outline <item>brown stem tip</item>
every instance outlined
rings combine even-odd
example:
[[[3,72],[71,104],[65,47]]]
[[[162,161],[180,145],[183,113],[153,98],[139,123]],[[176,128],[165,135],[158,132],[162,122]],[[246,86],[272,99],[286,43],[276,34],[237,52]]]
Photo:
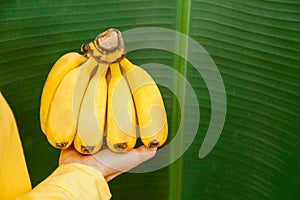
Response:
[[[155,148],[159,146],[160,144],[160,142],[159,141],[155,139],[156,140],[154,140],[150,143],[149,143],[148,147],[151,148]]]
[[[58,148],[65,148],[68,144],[68,142],[58,142],[54,145]]]
[[[93,152],[95,146],[85,146],[81,145],[81,152],[85,153],[89,153]]]
[[[116,29],[112,28],[109,29],[97,36],[96,41],[97,44],[100,49],[107,51],[114,51],[117,49],[124,48],[124,45],[122,36],[120,31]]]
[[[124,143],[120,143],[114,144],[114,148],[118,151],[124,151],[127,147],[128,146],[126,142]]]

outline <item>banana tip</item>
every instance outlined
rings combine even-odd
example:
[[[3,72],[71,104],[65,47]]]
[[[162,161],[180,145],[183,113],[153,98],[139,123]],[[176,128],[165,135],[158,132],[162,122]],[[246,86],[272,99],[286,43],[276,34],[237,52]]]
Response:
[[[128,146],[126,142],[122,143],[120,143],[114,144],[114,149],[120,152],[123,151],[125,151],[126,150]]]
[[[58,148],[66,148],[68,144],[68,142],[58,142],[54,145]]]
[[[159,141],[155,139],[156,140],[154,140],[148,144],[148,147],[151,148],[156,148],[160,146],[160,142]]]
[[[92,153],[95,147],[96,146],[85,146],[81,145],[81,152],[84,153],[88,154]]]

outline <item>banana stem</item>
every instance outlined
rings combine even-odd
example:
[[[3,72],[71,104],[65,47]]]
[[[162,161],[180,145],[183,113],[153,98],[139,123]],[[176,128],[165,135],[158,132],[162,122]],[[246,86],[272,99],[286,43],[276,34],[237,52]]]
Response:
[[[112,77],[113,77],[121,75],[121,71],[119,65],[119,63],[112,63],[110,66],[110,70]]]

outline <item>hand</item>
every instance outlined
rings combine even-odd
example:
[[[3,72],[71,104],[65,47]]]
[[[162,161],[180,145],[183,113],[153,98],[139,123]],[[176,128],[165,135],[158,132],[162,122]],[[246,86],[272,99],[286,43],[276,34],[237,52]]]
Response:
[[[61,151],[59,161],[59,165],[64,164],[75,163],[79,163],[84,164],[88,166],[93,167],[99,171],[105,178],[107,182],[111,180],[115,177],[137,166],[143,162],[155,156],[156,152],[156,148],[146,148],[145,146],[141,146],[125,153],[117,153],[113,152],[107,148],[100,151],[93,155],[83,155],[79,153],[75,150],[73,146],[72,146],[67,149]]]

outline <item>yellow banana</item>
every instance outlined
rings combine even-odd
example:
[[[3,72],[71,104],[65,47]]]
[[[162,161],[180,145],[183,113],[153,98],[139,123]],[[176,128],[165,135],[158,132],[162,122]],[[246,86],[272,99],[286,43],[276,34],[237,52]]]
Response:
[[[87,52],[88,60],[79,68],[82,68],[75,86],[74,101],[74,116],[78,117],[79,111],[83,98],[83,96],[88,86],[89,82],[96,72],[96,67],[100,63],[101,66],[106,65],[111,62],[115,62],[123,58],[126,54],[123,41],[121,34],[118,30],[114,29],[109,29],[103,33],[98,35],[94,41],[87,44],[83,45],[83,50]],[[111,60],[107,60],[108,56]],[[77,122],[77,117],[76,120]]]
[[[75,85],[78,75],[80,71],[80,68],[75,68],[64,77],[56,90],[51,103],[49,110],[48,118],[47,123],[47,131],[46,135],[49,142],[52,146],[59,148],[67,148],[72,142],[74,138],[76,131],[76,124],[73,105],[73,98]]]
[[[114,63],[110,65],[110,72],[111,76],[108,85],[108,104],[107,108],[106,137],[106,141],[109,148],[114,151],[118,152],[122,152],[127,151],[131,149],[135,146],[136,140],[136,118],[133,100],[131,94],[130,90],[127,83],[120,70],[119,63]]]
[[[76,129],[78,118],[79,111],[84,94],[91,76],[94,72],[95,68],[99,63],[93,59],[89,58],[79,67],[74,69],[65,76],[59,85],[55,93],[50,106],[47,121],[46,135],[49,142],[53,146],[59,148],[67,148],[72,142],[76,133]]]
[[[162,145],[166,140],[168,135],[168,129],[167,118],[165,109],[162,97],[158,88],[155,82],[147,72],[141,68],[131,63],[128,59],[124,58],[120,63],[122,69],[132,93],[136,111],[137,116],[137,120],[139,127],[139,135],[144,145],[148,147],[158,147]]]
[[[77,129],[77,133],[74,139],[74,146],[77,151],[84,154],[92,154],[96,152],[101,148],[104,132],[105,121],[106,113],[107,91],[106,73],[107,71],[108,65],[102,63],[98,65],[96,74],[92,77],[89,83],[83,98],[79,113]]]
[[[87,51],[87,57],[95,62],[100,63],[96,73],[95,69],[90,75],[88,85],[81,83],[84,79],[81,74],[78,86],[80,87],[84,84],[87,88],[85,92],[83,102],[81,96],[74,96],[74,100],[79,100],[75,104],[76,106],[82,103],[80,111],[77,129],[77,133],[75,137],[74,144],[75,148],[80,152],[86,154],[91,154],[97,152],[101,148],[103,132],[104,130],[106,109],[107,91],[106,73],[109,63],[118,61],[123,58],[126,54],[122,37],[120,32],[115,29],[110,29],[97,36],[95,40],[83,46],[83,50]],[[101,79],[97,86],[98,79]],[[96,114],[95,119],[92,115]],[[94,108],[88,107],[94,105]],[[95,105],[92,103],[95,102]]]
[[[73,69],[80,66],[86,59],[87,58],[75,52],[71,52],[64,55],[56,61],[48,75],[47,79],[44,85],[41,99],[40,110],[40,122],[42,131],[46,134],[47,130],[46,131],[48,113],[51,102],[55,92],[58,86],[62,80],[65,75]]]

